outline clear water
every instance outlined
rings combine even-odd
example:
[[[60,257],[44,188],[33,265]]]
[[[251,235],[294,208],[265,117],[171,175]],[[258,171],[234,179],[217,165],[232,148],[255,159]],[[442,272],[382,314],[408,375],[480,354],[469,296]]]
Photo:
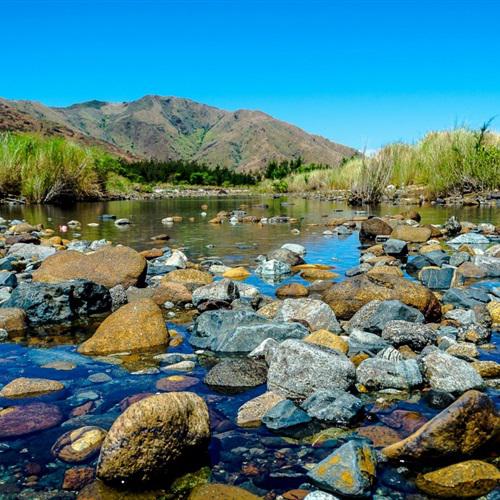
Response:
[[[129,201],[77,204],[72,207],[1,207],[0,215],[6,219],[21,218],[56,229],[73,218],[82,222],[81,238],[90,240],[105,238],[140,250],[159,245],[149,239],[156,234],[167,233],[172,237],[168,245],[183,248],[192,260],[218,256],[228,265],[243,265],[254,268],[254,258],[288,242],[300,243],[307,248],[307,262],[333,265],[342,278],[344,271],[359,263],[359,240],[356,231],[349,237],[323,236],[324,224],[329,218],[347,217],[353,212],[344,205],[314,200],[247,198],[179,199],[155,201]],[[57,404],[66,417],[61,426],[20,438],[0,441],[0,498],[41,498],[42,492],[60,490],[64,471],[72,466],[55,459],[49,449],[62,432],[85,425],[97,425],[108,429],[120,412],[119,403],[124,397],[144,392],[155,392],[155,381],[176,372],[139,375],[132,373],[141,368],[157,366],[152,357],[125,359],[124,365],[114,365],[77,354],[74,347],[83,337],[66,335],[46,347],[38,347],[35,339],[23,344],[0,343],[0,385],[20,376],[40,377],[63,381],[66,387],[64,392],[35,399]],[[213,481],[241,485],[261,495],[271,490],[280,493],[295,487],[306,481],[307,464],[319,461],[352,435],[355,429],[338,430],[328,439],[311,444],[310,440],[285,439],[263,429],[242,429],[235,426],[236,411],[242,404],[265,391],[264,386],[235,396],[227,396],[212,392],[202,381],[208,368],[199,365],[189,375],[199,379],[199,383],[190,389],[205,397],[212,413],[213,439],[209,450]],[[287,215],[299,219],[300,236],[292,235],[290,225],[231,224],[214,225],[207,223],[218,211],[238,209],[243,204],[250,215],[268,216]],[[463,220],[500,224],[500,210],[491,208],[447,209],[430,207],[419,209],[423,223],[442,223],[452,214]],[[380,416],[400,408],[415,411],[428,419],[438,412],[426,404],[417,392],[407,400],[379,406],[367,396],[366,416],[356,427],[380,423]],[[378,491],[393,498],[404,498],[415,490],[405,476],[389,465],[378,473]],[[70,419],[69,412],[87,399],[78,400],[78,394],[91,390],[94,394],[85,396],[95,398],[95,408],[85,417]],[[266,294],[273,295],[276,288],[289,281],[303,281],[296,275],[279,284],[266,283],[253,274],[246,282],[257,286]],[[78,366],[73,371],[62,371],[40,368],[47,362],[67,359]],[[129,218],[134,224],[119,229],[113,222],[98,221],[98,216],[106,213]],[[100,384],[89,382],[88,375],[101,372],[108,374],[113,380]],[[185,220],[170,227],[162,225],[161,218],[182,215]],[[185,340],[180,346],[167,348],[167,352],[193,352]],[[498,349],[481,353],[481,359],[500,359]],[[28,479],[32,463],[42,466],[36,480]],[[186,325],[168,324],[184,338],[188,337]],[[372,213],[400,213],[400,207],[381,207]],[[200,216],[202,203],[209,204],[207,217]],[[12,405],[12,400],[0,399],[0,407]],[[34,399],[16,400],[15,404],[30,404]],[[91,222],[100,222],[97,228],[86,226]],[[263,203],[270,208],[251,207]],[[498,335],[494,334],[494,342],[498,347]],[[399,430],[402,437],[409,434]]]

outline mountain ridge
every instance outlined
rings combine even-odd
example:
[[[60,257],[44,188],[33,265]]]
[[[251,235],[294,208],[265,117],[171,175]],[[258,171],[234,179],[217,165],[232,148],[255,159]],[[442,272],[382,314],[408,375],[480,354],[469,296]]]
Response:
[[[119,150],[126,156],[163,161],[172,160],[196,161],[213,166],[218,165],[243,171],[262,171],[270,161],[290,160],[302,157],[305,162],[337,166],[345,159],[358,153],[355,149],[336,143],[318,135],[310,134],[297,127],[258,110],[241,109],[228,111],[186,98],[151,94],[132,101],[122,102],[112,102],[93,100],[62,107],[50,107],[36,101],[24,100],[15,101],[0,98],[0,102],[41,122],[55,124],[99,142],[109,144],[110,148]]]

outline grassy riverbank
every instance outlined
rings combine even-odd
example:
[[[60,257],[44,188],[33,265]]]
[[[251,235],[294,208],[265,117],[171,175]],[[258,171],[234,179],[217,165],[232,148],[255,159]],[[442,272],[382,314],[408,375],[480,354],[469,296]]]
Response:
[[[485,127],[477,131],[458,129],[447,132],[431,132],[415,145],[399,143],[387,145],[371,157],[359,156],[345,162],[341,167],[333,169],[322,168],[313,171],[294,174],[279,180],[267,179],[260,186],[263,191],[285,191],[292,192],[350,190],[354,195],[370,201],[379,201],[389,184],[401,189],[410,186],[423,186],[427,194],[430,198],[452,194],[496,189],[500,188],[500,135],[490,132]]]

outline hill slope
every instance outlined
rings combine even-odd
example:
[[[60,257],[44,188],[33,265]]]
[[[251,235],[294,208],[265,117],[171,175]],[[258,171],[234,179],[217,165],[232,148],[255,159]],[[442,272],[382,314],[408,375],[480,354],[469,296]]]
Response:
[[[146,96],[135,101],[120,103],[110,103],[98,101],[91,101],[66,107],[51,108],[32,101],[0,101],[38,121],[54,123],[85,136],[111,145],[134,156],[162,160],[192,160],[248,171],[263,170],[269,161],[301,157],[307,162],[323,163],[333,166],[338,165],[344,158],[352,156],[356,153],[354,149],[334,143],[322,137],[309,134],[298,128],[258,111],[241,110],[230,112],[182,98],[153,96]]]

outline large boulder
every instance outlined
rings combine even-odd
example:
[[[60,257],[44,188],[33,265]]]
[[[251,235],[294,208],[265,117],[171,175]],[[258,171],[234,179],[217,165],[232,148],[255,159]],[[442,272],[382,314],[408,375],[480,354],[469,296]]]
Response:
[[[375,481],[376,475],[376,454],[368,444],[353,440],[351,440],[336,450],[313,468],[308,474],[310,480],[324,490],[330,491],[336,494],[349,497],[359,497],[368,495]]]
[[[350,320],[349,325],[349,329],[359,329],[379,334],[390,321],[397,320],[402,320],[420,324],[424,322],[424,315],[417,309],[410,307],[398,300],[391,300],[385,301],[375,300],[368,303],[359,310]]]
[[[120,484],[143,483],[174,474],[191,459],[206,450],[210,436],[209,418],[208,409],[203,399],[193,393],[185,392],[171,392],[148,397],[131,405],[116,419],[106,437],[102,446],[97,467],[97,476],[106,482]]]
[[[278,322],[299,321],[305,321],[313,331],[324,329],[338,334],[342,330],[332,310],[327,304],[320,300],[305,298],[299,299],[285,299],[282,305],[274,319]]]
[[[418,243],[422,243],[427,241],[431,236],[432,232],[429,227],[416,227],[411,225],[405,224],[398,224],[394,229],[391,234],[391,239],[397,239],[402,240],[407,242]]]
[[[22,283],[14,289],[8,301],[2,304],[1,308],[18,308],[24,310],[29,326],[40,326],[84,320],[93,315],[109,312],[112,306],[111,295],[106,287],[87,280],[75,280],[56,284],[40,283]]]
[[[125,287],[143,284],[146,275],[147,265],[146,259],[136,251],[126,246],[105,246],[95,252],[88,254],[70,250],[59,252],[45,259],[39,269],[32,274],[34,282],[57,283],[75,279],[86,279],[110,288],[120,284]]]
[[[155,349],[167,344],[169,336],[161,310],[151,299],[142,299],[123,306],[105,319],[101,324],[93,336],[79,346],[78,352],[89,355],[105,355],[113,353],[143,351]]]
[[[460,394],[470,389],[482,388],[485,383],[477,371],[466,361],[445,353],[439,350],[435,350],[423,357],[422,361],[424,377],[427,383],[434,389],[438,391]]]
[[[402,459],[417,460],[432,458],[444,458],[459,455],[470,455],[499,433],[500,419],[496,414],[494,403],[487,395],[472,389],[464,394],[452,404],[405,439],[383,449],[382,454],[390,459],[398,460]]]
[[[340,283],[336,283],[323,294],[323,300],[330,305],[338,319],[348,320],[363,306],[373,300],[399,300],[405,304],[419,310],[428,321],[434,321],[439,319],[441,315],[441,306],[435,295],[429,290],[420,284],[405,279],[401,277],[385,274],[374,276],[362,275],[347,279]]]
[[[393,230],[391,226],[386,222],[382,219],[377,217],[373,217],[366,220],[362,222],[359,235],[360,240],[365,241],[375,240],[376,236],[381,235],[390,235]]]
[[[290,339],[285,341],[277,348],[272,357],[269,368],[268,377],[268,389],[291,399],[299,400],[307,398],[318,389],[348,389],[355,381],[355,368],[352,362],[343,354],[335,350],[304,342]]]
[[[495,488],[500,484],[500,473],[496,466],[480,460],[472,460],[455,464],[424,474],[417,476],[416,485],[423,492],[432,497],[458,498],[477,497],[485,495]]]
[[[260,345],[265,339],[270,338],[280,342],[290,338],[301,339],[308,335],[308,329],[301,324],[272,321],[251,311],[243,310],[218,310],[216,311],[207,311],[196,318],[189,341],[194,347],[210,349],[215,352],[236,353],[246,353],[250,352]]]

